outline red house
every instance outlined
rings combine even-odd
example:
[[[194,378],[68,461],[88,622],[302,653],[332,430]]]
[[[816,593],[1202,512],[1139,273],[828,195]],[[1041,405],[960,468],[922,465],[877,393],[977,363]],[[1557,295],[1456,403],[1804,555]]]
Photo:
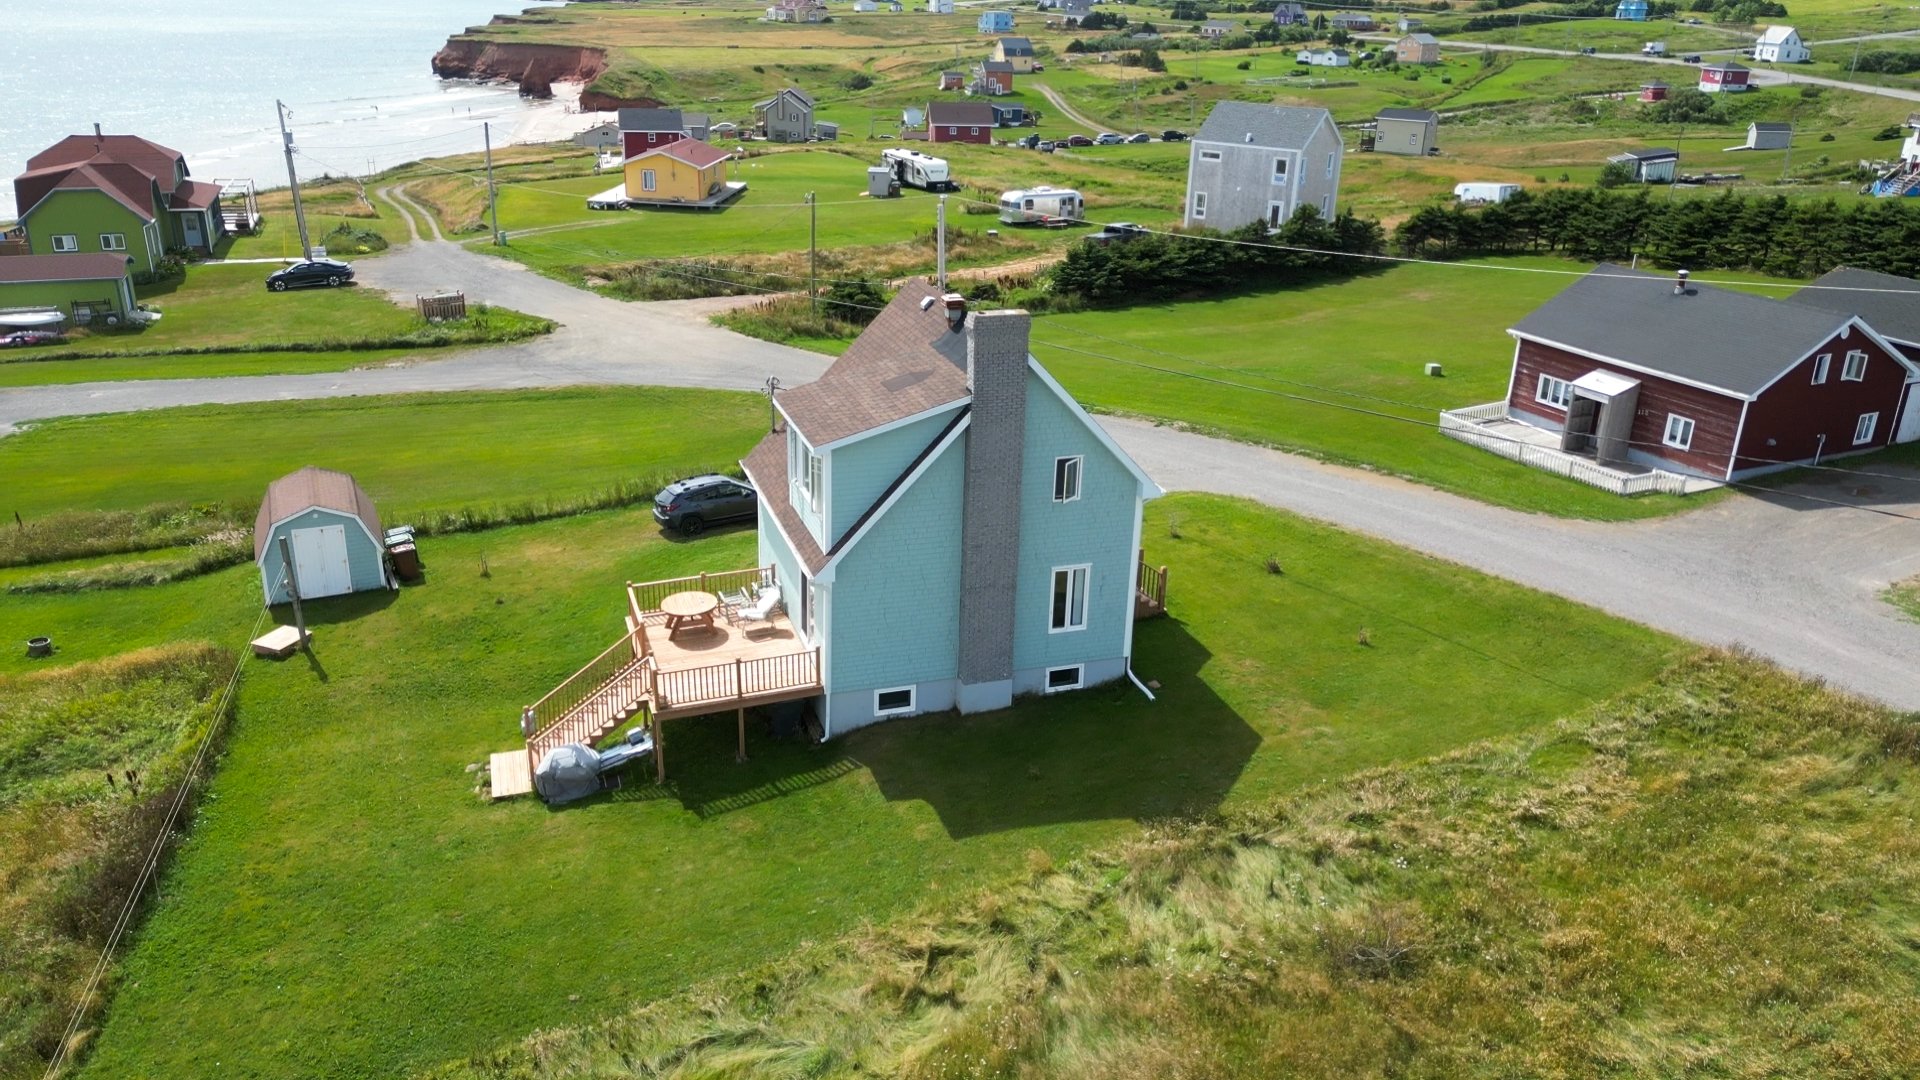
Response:
[[[623,158],[631,158],[652,149],[689,137],[681,110],[664,108],[624,108],[617,111],[617,121],[622,135]]]
[[[1670,277],[1603,263],[1509,330],[1517,342],[1507,404],[1508,416],[1561,435],[1561,449],[1609,464],[1634,464],[1719,479],[1734,479],[1835,456],[1878,449],[1892,444],[1909,382],[1920,370],[1856,314],[1689,283],[1683,270]]]
[[[1751,69],[1738,63],[1729,62],[1703,65],[1700,70],[1698,88],[1704,92],[1742,92],[1750,89]]]
[[[1014,93],[1015,68],[1013,64],[1006,61],[988,60],[977,66],[975,72],[975,92],[991,96],[999,96]]]
[[[984,102],[934,102],[927,109],[929,137],[932,142],[962,142],[990,144],[996,120],[992,106]]]

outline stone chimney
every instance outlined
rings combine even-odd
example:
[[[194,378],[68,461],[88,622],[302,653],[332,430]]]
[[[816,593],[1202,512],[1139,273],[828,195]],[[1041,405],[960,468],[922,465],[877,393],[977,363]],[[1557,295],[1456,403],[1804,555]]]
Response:
[[[1013,692],[1013,646],[1020,539],[1021,475],[1024,445],[1030,317],[1024,310],[973,313],[965,318],[968,380],[972,396],[964,478],[957,707],[965,714],[1010,706]]]

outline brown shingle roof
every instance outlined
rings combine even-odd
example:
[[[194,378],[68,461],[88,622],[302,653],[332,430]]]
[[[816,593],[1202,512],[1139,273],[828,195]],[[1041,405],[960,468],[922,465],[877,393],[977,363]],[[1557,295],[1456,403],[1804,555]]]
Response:
[[[169,199],[169,208],[174,210],[203,209],[209,208],[218,198],[221,190],[218,185],[201,181],[185,180],[172,193]]]
[[[928,121],[933,125],[993,127],[995,122],[991,106],[985,103],[965,102],[935,102],[928,107]]]
[[[318,507],[354,515],[365,525],[377,544],[383,539],[383,532],[374,504],[348,473],[308,466],[272,482],[267,490],[256,519],[254,540],[256,561],[264,553],[274,523],[314,507]]]
[[[174,182],[173,170],[182,155],[177,151],[139,136],[131,135],[70,135],[28,160],[28,170],[102,160],[123,162],[134,166],[162,183],[163,188],[170,188]]]
[[[968,396],[965,334],[952,328],[935,287],[922,279],[906,285],[835,363],[815,382],[779,392],[778,404],[808,442],[817,448]],[[920,303],[930,297],[936,302],[923,311]]]
[[[30,171],[15,179],[17,212],[23,217],[46,196],[57,190],[100,190],[146,220],[153,219],[153,180],[135,167],[121,163],[100,161],[81,165],[58,166]]]
[[[125,255],[106,253],[71,253],[66,254],[26,255],[0,258],[0,283],[117,280],[126,276],[129,270]]]

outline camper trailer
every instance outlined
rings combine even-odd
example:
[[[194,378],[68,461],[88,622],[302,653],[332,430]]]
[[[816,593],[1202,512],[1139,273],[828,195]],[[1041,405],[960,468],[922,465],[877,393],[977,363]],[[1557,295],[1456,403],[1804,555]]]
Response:
[[[934,192],[957,190],[950,177],[948,163],[944,160],[908,148],[891,148],[883,151],[883,163],[901,184]]]
[[[1082,219],[1085,203],[1077,190],[1041,186],[1030,189],[1011,190],[1003,192],[1000,198],[999,220],[1006,224],[1038,224],[1046,226],[1058,226],[1072,224]]]
[[[1464,182],[1456,185],[1454,192],[1457,199],[1464,203],[1499,203],[1507,201],[1510,197],[1522,189],[1519,184],[1484,182]]]

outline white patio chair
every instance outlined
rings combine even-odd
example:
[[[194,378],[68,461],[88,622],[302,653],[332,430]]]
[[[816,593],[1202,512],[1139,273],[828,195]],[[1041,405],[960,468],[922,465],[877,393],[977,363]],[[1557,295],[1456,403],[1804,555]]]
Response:
[[[752,604],[737,611],[736,616],[741,623],[750,623],[754,622],[769,623],[781,610],[781,592],[778,586],[768,586],[758,591]]]

